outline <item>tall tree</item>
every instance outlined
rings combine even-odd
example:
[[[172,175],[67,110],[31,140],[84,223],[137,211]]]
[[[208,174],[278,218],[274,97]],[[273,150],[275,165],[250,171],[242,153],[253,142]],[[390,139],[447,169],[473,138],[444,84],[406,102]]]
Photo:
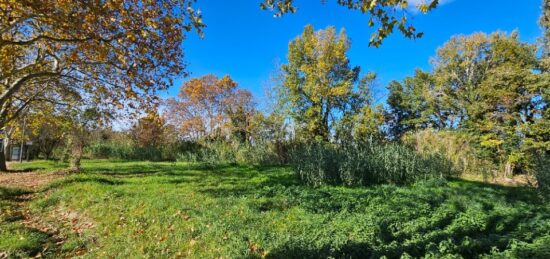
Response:
[[[409,24],[406,10],[411,2],[408,0],[337,0],[337,4],[351,10],[357,10],[364,14],[369,14],[370,18],[368,22],[368,27],[374,27],[377,29],[371,35],[370,41],[369,45],[376,46],[380,46],[383,40],[391,34],[396,27],[405,37],[414,39],[422,37],[423,33],[417,31],[415,27]],[[276,16],[281,16],[287,13],[294,13],[297,9],[294,4],[295,0],[264,0],[259,6],[264,9],[269,9],[274,11]],[[426,13],[437,7],[440,1],[438,0],[426,0],[414,7],[422,13]]]
[[[67,128],[68,136],[68,143],[67,147],[70,154],[70,170],[76,172],[81,171],[81,161],[84,153],[84,149],[88,143],[92,131],[96,130],[110,120],[109,115],[110,113],[103,111],[97,107],[91,106],[81,106],[77,107],[72,107],[70,111],[70,121]]]
[[[542,13],[540,18],[539,23],[543,31],[543,34],[541,38],[542,46],[542,56],[541,61],[543,70],[547,73],[550,72],[550,0],[542,0],[542,5],[541,9]]]
[[[60,98],[70,93],[106,104],[121,106],[128,104],[154,101],[154,93],[171,85],[171,79],[184,74],[183,51],[181,44],[184,38],[184,32],[190,30],[194,27],[199,29],[203,26],[200,15],[192,9],[193,0],[157,0],[153,1],[137,0],[126,1],[118,0],[92,1],[77,0],[73,1],[55,0],[0,0],[0,128],[4,127],[9,121],[15,119],[26,106],[42,98],[44,93],[57,93]],[[5,170],[5,165],[0,154],[0,170]]]
[[[194,139],[227,137],[234,133],[238,134],[245,139],[246,126],[253,106],[251,93],[242,89],[238,89],[238,84],[228,76],[220,78],[214,75],[207,75],[199,78],[194,78],[184,83],[181,87],[177,98],[172,98],[167,100],[167,117],[170,123],[174,125],[179,129],[181,137],[187,139]]]
[[[437,50],[437,56],[433,59],[434,71],[430,73],[419,73],[404,80],[403,84],[393,82],[390,86],[389,108],[394,135],[398,135],[413,128],[433,127],[439,129],[450,128],[470,132],[477,137],[475,142],[481,152],[505,167],[505,174],[510,176],[514,170],[524,170],[527,158],[532,149],[547,149],[549,146],[546,114],[548,109],[548,77],[539,71],[535,45],[521,42],[517,31],[508,35],[501,33],[494,33],[490,35],[479,33],[468,36],[460,36],[454,37]]]
[[[351,67],[347,54],[351,44],[344,30],[337,34],[333,27],[315,32],[312,26],[308,25],[300,36],[289,43],[288,62],[282,66],[282,70],[284,79],[280,88],[281,100],[288,105],[290,114],[296,125],[299,136],[307,140],[318,139],[328,141],[333,133],[335,128],[343,118],[349,118],[350,113],[359,111],[362,107],[368,103],[366,84],[369,80],[358,80],[360,67]]]
[[[164,143],[164,133],[166,125],[164,118],[161,117],[156,110],[150,110],[147,115],[139,119],[130,130],[130,134],[132,138],[139,146],[144,147],[157,147]]]

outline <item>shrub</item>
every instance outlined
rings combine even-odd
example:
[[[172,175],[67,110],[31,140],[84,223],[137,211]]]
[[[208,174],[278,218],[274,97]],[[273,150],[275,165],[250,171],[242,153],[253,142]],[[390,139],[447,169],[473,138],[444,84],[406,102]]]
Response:
[[[90,144],[87,148],[87,153],[90,158],[110,159],[133,160],[165,161],[174,161],[178,158],[178,154],[198,150],[198,145],[191,142],[181,141],[157,147],[158,146],[145,146],[141,147],[130,141],[121,141],[113,140],[111,141],[100,141]]]
[[[537,187],[541,195],[546,199],[550,199],[550,156],[541,152],[541,153],[535,155],[533,161],[534,159],[534,166],[533,170],[535,177],[537,181]]]
[[[227,141],[214,141],[210,142],[205,142],[196,149],[181,153],[177,156],[179,161],[183,161],[197,163],[202,163],[213,166],[219,164],[244,164],[267,165],[274,165],[283,163],[283,160],[280,158],[274,145],[270,143],[261,143],[251,144]]]
[[[456,174],[451,163],[441,156],[437,155],[420,155],[410,148],[396,143],[384,143],[371,140],[359,143],[345,144],[339,145],[319,142],[303,145],[292,152],[292,164],[295,171],[305,183],[315,186],[327,184],[340,184],[349,186],[388,183],[400,184],[409,183],[422,179],[447,176]]]

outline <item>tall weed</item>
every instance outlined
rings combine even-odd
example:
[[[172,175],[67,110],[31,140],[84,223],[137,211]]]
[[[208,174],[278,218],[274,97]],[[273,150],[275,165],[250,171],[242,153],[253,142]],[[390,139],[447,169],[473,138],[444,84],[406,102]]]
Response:
[[[418,180],[452,175],[456,175],[451,162],[439,155],[434,154],[426,155],[419,154],[410,148],[396,143],[384,143],[372,140],[362,142],[338,145],[327,143],[317,143],[305,144],[293,150],[291,158],[295,171],[305,183],[315,186],[327,184],[340,184],[348,186],[365,185],[384,183],[404,184],[414,182]]]

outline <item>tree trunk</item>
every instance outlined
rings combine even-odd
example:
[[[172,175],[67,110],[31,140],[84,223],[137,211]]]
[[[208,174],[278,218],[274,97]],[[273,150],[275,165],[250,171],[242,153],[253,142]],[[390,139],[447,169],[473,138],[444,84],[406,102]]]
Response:
[[[79,172],[81,169],[81,161],[82,155],[80,154],[73,154],[73,155],[70,161],[70,171],[77,172]]]
[[[506,162],[505,167],[505,171],[504,173],[506,178],[511,178],[513,173],[513,164],[510,162]]]
[[[69,146],[72,153],[70,159],[70,170],[74,172],[79,172],[81,169],[81,160],[83,155],[84,145],[84,135],[81,128],[74,128],[73,132],[71,137]]]
[[[0,172],[5,172],[7,171],[6,158],[4,151],[4,147],[0,147]]]
[[[77,143],[73,143],[73,145],[75,145],[72,149],[72,153],[70,161],[70,170],[75,172],[79,172],[81,169],[81,162],[83,151],[83,149],[78,140],[74,142],[79,142]]]

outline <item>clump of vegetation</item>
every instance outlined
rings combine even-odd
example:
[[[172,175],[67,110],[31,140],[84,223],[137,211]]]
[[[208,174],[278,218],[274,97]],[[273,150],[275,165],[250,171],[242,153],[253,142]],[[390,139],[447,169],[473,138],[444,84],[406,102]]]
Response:
[[[372,140],[368,140],[363,142],[335,145],[336,144],[318,142],[310,144],[305,144],[294,150],[292,157],[292,164],[296,172],[305,183],[315,186],[327,184],[341,184],[349,186],[366,185],[384,183],[390,183],[399,184],[410,183],[423,179],[456,175],[457,171],[453,168],[452,163],[445,158],[437,154],[430,154],[422,155],[407,147],[396,143],[384,143]]]
[[[196,163],[202,163],[210,166],[214,166],[222,164],[261,165],[279,165],[284,163],[284,158],[276,150],[277,146],[273,143],[257,143],[255,144],[241,143],[237,141],[213,141],[200,144],[194,149],[181,152],[178,153],[178,161],[182,161]]]
[[[432,129],[427,129],[405,134],[402,138],[403,142],[421,154],[431,156],[441,156],[451,163],[453,170],[462,174],[470,174],[474,175],[481,174],[486,177],[494,170],[496,170],[496,166],[490,161],[480,158],[477,151],[472,144],[473,140],[468,134],[452,131],[436,131]]]
[[[533,171],[537,181],[537,186],[540,194],[546,199],[550,200],[550,156],[543,153],[541,153],[534,156],[535,164]]]

